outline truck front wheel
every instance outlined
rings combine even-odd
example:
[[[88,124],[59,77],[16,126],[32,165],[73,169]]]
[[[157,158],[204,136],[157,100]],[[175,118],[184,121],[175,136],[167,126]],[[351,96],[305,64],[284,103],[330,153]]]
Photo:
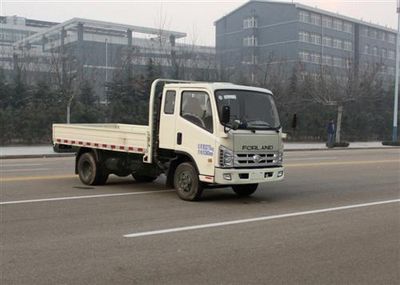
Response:
[[[188,201],[195,201],[200,199],[203,191],[202,183],[199,181],[198,174],[196,169],[192,163],[184,162],[186,163],[182,163],[176,168],[174,176],[174,186],[178,196],[182,199]]]
[[[88,152],[82,154],[79,158],[77,168],[79,176],[81,182],[87,185],[104,185],[108,178],[108,174],[100,164],[96,162],[96,160],[93,154]]]
[[[246,197],[251,195],[257,190],[258,184],[246,184],[242,185],[236,185],[232,186],[233,190],[237,195],[242,197]]]

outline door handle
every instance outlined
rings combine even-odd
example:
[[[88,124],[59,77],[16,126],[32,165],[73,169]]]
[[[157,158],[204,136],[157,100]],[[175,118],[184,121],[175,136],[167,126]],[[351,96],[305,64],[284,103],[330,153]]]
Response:
[[[179,132],[177,134],[177,144],[180,145],[182,144],[182,134],[183,133]]]

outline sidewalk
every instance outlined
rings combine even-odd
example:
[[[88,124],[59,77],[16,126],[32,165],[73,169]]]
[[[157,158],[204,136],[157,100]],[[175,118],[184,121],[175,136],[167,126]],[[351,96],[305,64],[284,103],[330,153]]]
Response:
[[[0,159],[13,158],[24,158],[47,157],[62,157],[73,156],[73,153],[55,153],[51,145],[42,145],[38,146],[12,146],[0,147]],[[299,151],[324,150],[328,150],[325,143],[307,143],[287,142],[283,144],[286,151]],[[390,146],[383,146],[381,142],[352,142],[349,147],[345,148],[339,148],[329,149],[330,150],[339,150],[352,149],[381,149],[394,148]]]
[[[54,153],[52,145],[39,145],[37,146],[12,146],[0,147],[0,159],[15,158],[28,158],[49,157],[63,157],[72,156],[75,154],[69,153]]]
[[[317,143],[309,142],[311,143],[305,142],[304,143],[298,142],[285,142],[284,145],[284,149],[288,151],[303,150],[321,150],[354,149],[377,149],[394,148],[390,146],[384,146],[383,147],[382,142],[351,142],[349,146],[350,147],[343,148],[337,147],[339,148],[329,149],[327,148],[325,143]]]

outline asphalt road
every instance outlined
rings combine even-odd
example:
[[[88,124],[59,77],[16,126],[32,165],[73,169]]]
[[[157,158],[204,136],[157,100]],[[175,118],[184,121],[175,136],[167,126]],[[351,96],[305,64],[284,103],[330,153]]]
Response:
[[[252,198],[237,198],[229,188],[207,190],[201,202],[186,202],[178,199],[174,192],[165,188],[162,177],[152,184],[135,183],[133,179],[112,177],[105,187],[89,187],[82,185],[73,173],[73,158],[22,159],[1,160],[1,192],[0,196],[1,224],[1,284],[400,284],[400,149],[385,150],[361,150],[290,152],[285,157],[286,177],[284,182],[262,185]]]

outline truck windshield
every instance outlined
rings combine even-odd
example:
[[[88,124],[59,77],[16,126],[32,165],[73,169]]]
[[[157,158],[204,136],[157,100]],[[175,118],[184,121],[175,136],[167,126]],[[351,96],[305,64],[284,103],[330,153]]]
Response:
[[[272,95],[266,93],[243,90],[216,90],[215,95],[220,120],[222,117],[222,111],[224,106],[230,106],[230,122],[226,126],[231,127],[235,125],[239,129],[252,129],[268,130],[273,129],[275,130],[280,128],[280,123],[278,113]]]

